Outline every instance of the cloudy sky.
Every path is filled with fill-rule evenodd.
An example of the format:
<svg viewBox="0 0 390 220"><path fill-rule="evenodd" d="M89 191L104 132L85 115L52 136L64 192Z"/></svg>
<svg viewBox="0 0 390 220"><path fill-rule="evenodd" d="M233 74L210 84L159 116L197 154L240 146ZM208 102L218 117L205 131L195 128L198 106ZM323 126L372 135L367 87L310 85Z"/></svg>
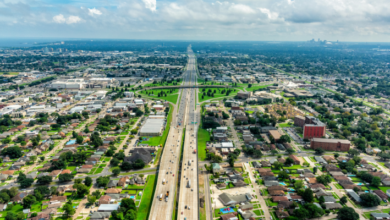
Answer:
<svg viewBox="0 0 390 220"><path fill-rule="evenodd" d="M216 1L212 0L0 0L0 38L96 38L123 39L158 39L199 40L250 40L299 41L319 38L334 41L386 42L390 41L390 7L389 0L225 0Z"/></svg>

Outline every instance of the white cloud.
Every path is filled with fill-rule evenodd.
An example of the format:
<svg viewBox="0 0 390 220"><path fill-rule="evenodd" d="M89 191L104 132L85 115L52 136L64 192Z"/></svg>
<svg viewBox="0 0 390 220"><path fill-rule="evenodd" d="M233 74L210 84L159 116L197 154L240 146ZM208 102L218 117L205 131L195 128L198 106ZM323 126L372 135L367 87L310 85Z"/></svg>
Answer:
<svg viewBox="0 0 390 220"><path fill-rule="evenodd" d="M53 21L57 23L65 23L66 21L65 17L61 14L58 15L53 17Z"/></svg>
<svg viewBox="0 0 390 220"><path fill-rule="evenodd" d="M98 15L102 15L102 12L99 10L95 8L90 8L92 9L88 8L89 13L87 13L91 16Z"/></svg>
<svg viewBox="0 0 390 220"><path fill-rule="evenodd" d="M76 16L70 16L67 18L64 17L64 15L60 14L58 15L57 15L53 17L53 21L56 23L63 23L70 24L79 23L82 19L80 17Z"/></svg>
<svg viewBox="0 0 390 220"><path fill-rule="evenodd" d="M69 18L68 18L66 23L69 24L77 23L81 21L81 18L77 16L69 16Z"/></svg>
<svg viewBox="0 0 390 220"><path fill-rule="evenodd" d="M156 1L157 0L141 0L144 2L145 6L145 8L146 8L152 11L156 11L156 6L157 8Z"/></svg>

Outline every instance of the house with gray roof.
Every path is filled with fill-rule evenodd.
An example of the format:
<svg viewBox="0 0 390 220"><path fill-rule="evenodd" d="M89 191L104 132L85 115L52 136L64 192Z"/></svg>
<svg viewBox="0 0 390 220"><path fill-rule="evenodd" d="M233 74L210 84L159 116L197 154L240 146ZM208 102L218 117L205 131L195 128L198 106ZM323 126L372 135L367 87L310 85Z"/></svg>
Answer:
<svg viewBox="0 0 390 220"><path fill-rule="evenodd" d="M354 190L350 189L346 189L345 191L347 192L348 196L350 196L351 199L358 203L362 202L361 201L361 198L360 197Z"/></svg>
<svg viewBox="0 0 390 220"><path fill-rule="evenodd" d="M90 220L100 220L109 219L109 218L111 214L111 212L93 212L91 216L90 215Z"/></svg>
<svg viewBox="0 0 390 220"><path fill-rule="evenodd" d="M232 195L227 193L223 193L219 195L219 199L225 206L238 204L242 203L246 203L251 201L253 199L251 195L248 193L244 194Z"/></svg>
<svg viewBox="0 0 390 220"><path fill-rule="evenodd" d="M387 213L370 213L370 215L374 218L378 220L383 219L390 219L390 215Z"/></svg>

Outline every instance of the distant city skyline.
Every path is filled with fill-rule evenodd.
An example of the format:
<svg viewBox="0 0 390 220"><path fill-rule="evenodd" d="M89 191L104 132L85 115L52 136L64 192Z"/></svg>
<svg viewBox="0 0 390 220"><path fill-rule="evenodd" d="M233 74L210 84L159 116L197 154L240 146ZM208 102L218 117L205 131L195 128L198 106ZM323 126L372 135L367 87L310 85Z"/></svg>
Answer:
<svg viewBox="0 0 390 220"><path fill-rule="evenodd" d="M257 1L247 0L230 0L222 1L200 0L118 0L114 1L98 0L93 1L89 0L82 1L66 0L0 0L0 24L2 28L0 38L44 38L123 39L178 40L232 40L255 41L306 41L319 38L326 41L371 42L390 42L390 35L388 13L390 6L386 0L272 0Z"/></svg>

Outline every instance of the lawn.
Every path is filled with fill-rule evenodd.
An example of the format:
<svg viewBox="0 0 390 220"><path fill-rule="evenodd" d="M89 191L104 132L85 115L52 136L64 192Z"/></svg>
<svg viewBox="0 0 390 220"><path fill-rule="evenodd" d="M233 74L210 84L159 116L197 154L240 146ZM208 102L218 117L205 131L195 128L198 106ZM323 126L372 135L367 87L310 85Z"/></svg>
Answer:
<svg viewBox="0 0 390 220"><path fill-rule="evenodd" d="M261 214L260 210L254 210L253 212L258 216L262 215Z"/></svg>
<svg viewBox="0 0 390 220"><path fill-rule="evenodd" d="M219 98L227 97L226 93L227 89L224 88L205 88L203 89L199 89L198 100L200 102L201 102L212 99ZM234 96L238 93L238 89L234 88L228 89L230 92L228 96ZM216 92L209 96L207 95L209 90L211 91L209 92L214 92L214 91Z"/></svg>
<svg viewBox="0 0 390 220"><path fill-rule="evenodd" d="M291 127L294 125L290 125L287 123L281 123L277 125L277 126L281 128L287 127Z"/></svg>
<svg viewBox="0 0 390 220"><path fill-rule="evenodd" d="M96 172L93 174L98 174L102 172L104 168L97 168Z"/></svg>
<svg viewBox="0 0 390 220"><path fill-rule="evenodd" d="M210 140L210 135L208 131L204 129L200 128L198 130L198 156L201 161L207 160L206 159L206 142L209 142Z"/></svg>
<svg viewBox="0 0 390 220"><path fill-rule="evenodd" d="M144 90L139 93L149 98L153 98L163 100L176 104L177 102L178 97L178 93L179 89L155 89L151 90ZM166 95L158 97L158 94L161 92L165 92L166 94Z"/></svg>
<svg viewBox="0 0 390 220"><path fill-rule="evenodd" d="M385 194L387 190L390 190L390 187L382 186L380 186L379 189L383 191Z"/></svg>
<svg viewBox="0 0 390 220"><path fill-rule="evenodd" d="M276 202L272 202L271 199L266 199L265 201L268 207L269 206L276 206L279 204Z"/></svg>
<svg viewBox="0 0 390 220"><path fill-rule="evenodd" d="M249 88L245 88L246 91L253 91L268 87L268 86L272 86L272 84L268 85L260 85L262 86L258 85L260 86L253 85ZM241 85L240 83L239 85Z"/></svg>
<svg viewBox="0 0 390 220"><path fill-rule="evenodd" d="M150 210L152 202L156 184L156 181L157 179L155 175L149 175L148 177L148 181L146 185L139 209L138 208L137 220L143 220L148 218L148 214Z"/></svg>

